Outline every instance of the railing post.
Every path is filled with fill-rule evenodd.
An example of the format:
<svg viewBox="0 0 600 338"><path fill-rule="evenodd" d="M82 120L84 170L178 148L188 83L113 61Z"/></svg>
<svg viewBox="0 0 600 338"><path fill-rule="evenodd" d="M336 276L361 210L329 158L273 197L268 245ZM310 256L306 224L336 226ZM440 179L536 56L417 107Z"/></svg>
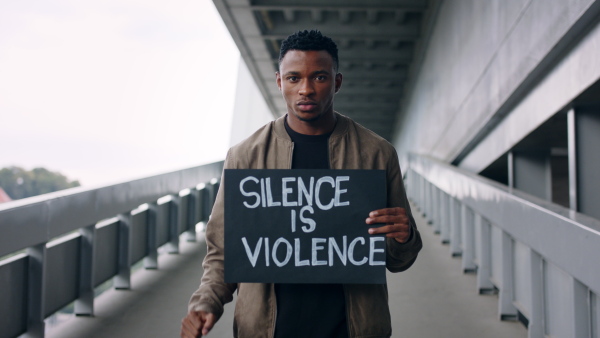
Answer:
<svg viewBox="0 0 600 338"><path fill-rule="evenodd" d="M528 338L543 338L545 334L543 305L544 301L543 265L543 261L541 256L536 252L530 249L530 262L531 270L530 268L531 290L531 310L528 327Z"/></svg>
<svg viewBox="0 0 600 338"><path fill-rule="evenodd" d="M207 190L206 184L202 183L197 186L198 194L199 198L197 202L199 210L198 214L198 218L197 221L200 222L206 223L207 221L207 214L208 216L207 207L207 202L208 196L207 198L208 191Z"/></svg>
<svg viewBox="0 0 600 338"><path fill-rule="evenodd" d="M113 278L113 282L115 289L131 289L131 234L131 211L118 215L119 221L119 241L118 264L119 266L117 275Z"/></svg>
<svg viewBox="0 0 600 338"><path fill-rule="evenodd" d="M418 197L419 209L420 213L424 216L425 212L424 210L425 206L425 181L423 176L419 174L419 190Z"/></svg>
<svg viewBox="0 0 600 338"><path fill-rule="evenodd" d="M461 209L461 221L462 227L461 231L462 237L462 268L464 273L474 272L476 271L476 267L474 263L474 250L475 252L474 243L474 219L473 212L464 204L462 204Z"/></svg>
<svg viewBox="0 0 600 338"><path fill-rule="evenodd" d="M447 194L445 192L441 192L440 199L440 208L439 212L440 218L439 216L440 222L440 239L442 244L448 244L450 240L450 230L449 232L450 227L449 204L449 200L451 197Z"/></svg>
<svg viewBox="0 0 600 338"><path fill-rule="evenodd" d="M424 218L425 217L426 199L426 192L427 184L424 176L420 175L420 198L421 214Z"/></svg>
<svg viewBox="0 0 600 338"><path fill-rule="evenodd" d="M573 312L572 310L573 317L571 323L572 338L583 338L590 337L590 320L589 291L586 286L573 277L571 277L572 284L573 304L572 302Z"/></svg>
<svg viewBox="0 0 600 338"><path fill-rule="evenodd" d="M23 336L29 338L35 338L44 337L45 325L44 321L45 313L45 301L46 253L46 243L42 243L27 249L28 259L28 286L27 309L27 331Z"/></svg>
<svg viewBox="0 0 600 338"><path fill-rule="evenodd" d="M433 205L431 214L431 218L433 222L434 233L439 235L440 231L440 215L439 211L440 201L440 195L441 191L436 186L432 184L432 199Z"/></svg>
<svg viewBox="0 0 600 338"><path fill-rule="evenodd" d="M423 215L428 224L431 224L431 184L429 181L425 180L425 206Z"/></svg>
<svg viewBox="0 0 600 338"><path fill-rule="evenodd" d="M198 205L197 201L199 197L199 193L197 189L191 188L188 197L187 212L188 210L186 219L187 223L185 227L187 235L187 242L196 242L196 227L199 210L198 209Z"/></svg>
<svg viewBox="0 0 600 338"><path fill-rule="evenodd" d="M491 278L491 249L492 245L491 240L491 224L479 214L475 214L475 226L479 228L479 242L477 255L479 264L477 268L477 287L479 294L486 294L491 293L494 288L490 278Z"/></svg>
<svg viewBox="0 0 600 338"><path fill-rule="evenodd" d="M455 198L451 197L450 200L449 210L450 220L450 252L453 257L459 257L462 253L460 247L460 241L461 237L460 230L460 217L461 209L460 202Z"/></svg>
<svg viewBox="0 0 600 338"><path fill-rule="evenodd" d="M147 216L147 247L148 249L147 256L144 257L144 265L145 269L158 269L158 257L157 234L157 226L158 206L156 202L148 203Z"/></svg>
<svg viewBox="0 0 600 338"><path fill-rule="evenodd" d="M594 292L590 292L590 297L591 323L590 328L591 326L591 336L596 337L600 336L600 311L598 299L598 295Z"/></svg>
<svg viewBox="0 0 600 338"><path fill-rule="evenodd" d="M179 225L180 217L179 218L180 201L181 199L178 194L171 195L172 199L169 203L169 216L168 218L169 222L168 226L169 232L168 253L171 254L179 254Z"/></svg>
<svg viewBox="0 0 600 338"><path fill-rule="evenodd" d="M209 212L212 212L212 209L216 199L220 185L220 183L219 179L215 178L214 178L210 180L211 186L211 190L210 205Z"/></svg>
<svg viewBox="0 0 600 338"><path fill-rule="evenodd" d="M502 231L501 244L501 285L499 293L499 312L500 320L515 320L517 317L517 310L513 304L514 296L514 292L513 287L514 283L513 278L513 245L512 240L506 232Z"/></svg>
<svg viewBox="0 0 600 338"><path fill-rule="evenodd" d="M74 308L74 313L78 316L94 316L94 260L95 252L94 240L96 228L95 223L86 227L80 229L80 238L81 242L80 257L79 295L79 298L75 301Z"/></svg>

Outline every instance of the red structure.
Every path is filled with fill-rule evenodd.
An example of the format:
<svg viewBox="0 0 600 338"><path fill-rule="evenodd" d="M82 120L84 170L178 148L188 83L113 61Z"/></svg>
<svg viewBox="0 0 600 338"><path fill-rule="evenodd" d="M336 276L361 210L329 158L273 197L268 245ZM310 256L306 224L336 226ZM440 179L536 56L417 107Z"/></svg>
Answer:
<svg viewBox="0 0 600 338"><path fill-rule="evenodd" d="M7 202L12 201L12 200L8 194L0 187L0 203L4 203Z"/></svg>

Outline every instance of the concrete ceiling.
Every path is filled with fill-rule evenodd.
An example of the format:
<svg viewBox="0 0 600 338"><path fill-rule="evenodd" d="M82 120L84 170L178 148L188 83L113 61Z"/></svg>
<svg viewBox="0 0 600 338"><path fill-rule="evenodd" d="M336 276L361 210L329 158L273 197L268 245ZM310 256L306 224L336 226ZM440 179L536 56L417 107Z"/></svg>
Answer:
<svg viewBox="0 0 600 338"><path fill-rule="evenodd" d="M275 83L280 42L295 31L307 29L317 29L334 40L338 46L340 65L339 70L344 76L343 85L335 100L334 109L339 112L352 118L387 139L391 140L396 118L412 68L418 67L421 52L420 44L425 40L432 10L431 0L237 0L214 0L215 5L239 49L241 54L274 116L282 116L286 111L285 103Z"/></svg>

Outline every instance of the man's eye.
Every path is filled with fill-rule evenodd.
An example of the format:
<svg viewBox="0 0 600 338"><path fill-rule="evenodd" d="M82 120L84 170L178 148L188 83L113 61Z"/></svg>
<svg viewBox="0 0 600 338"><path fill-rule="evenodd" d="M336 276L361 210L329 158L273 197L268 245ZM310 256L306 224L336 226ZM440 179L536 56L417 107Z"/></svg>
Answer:
<svg viewBox="0 0 600 338"><path fill-rule="evenodd" d="M318 76L315 78L319 81L323 81L326 80L326 77L324 76Z"/></svg>
<svg viewBox="0 0 600 338"><path fill-rule="evenodd" d="M297 78L296 76L290 76L289 78L288 76L288 80L294 82L298 79Z"/></svg>

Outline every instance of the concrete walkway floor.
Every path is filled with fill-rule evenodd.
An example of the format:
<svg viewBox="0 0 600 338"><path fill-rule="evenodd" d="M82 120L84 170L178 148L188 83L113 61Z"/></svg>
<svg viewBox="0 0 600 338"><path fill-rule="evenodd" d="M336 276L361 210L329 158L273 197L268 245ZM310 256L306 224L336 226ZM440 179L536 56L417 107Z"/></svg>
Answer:
<svg viewBox="0 0 600 338"><path fill-rule="evenodd" d="M390 308L393 321L393 337L458 338L484 337L488 338L518 338L527 336L527 331L519 322L499 322L497 312L497 295L477 295L475 275L463 274L459 258L452 258L447 245L442 245L438 236L433 234L433 229L415 212L416 219L424 241L424 248L413 267L399 274L387 274L390 299ZM132 290L110 290L97 297L94 317L73 317L55 326L47 328L47 337L66 338L137 337L178 337L181 319L187 311L187 302L191 294L197 287L201 274L201 262L206 251L202 233L197 243L181 242L180 255L160 255L159 260L159 270L141 270L132 275ZM232 337L232 328L234 304L227 304L225 314L207 337Z"/></svg>

